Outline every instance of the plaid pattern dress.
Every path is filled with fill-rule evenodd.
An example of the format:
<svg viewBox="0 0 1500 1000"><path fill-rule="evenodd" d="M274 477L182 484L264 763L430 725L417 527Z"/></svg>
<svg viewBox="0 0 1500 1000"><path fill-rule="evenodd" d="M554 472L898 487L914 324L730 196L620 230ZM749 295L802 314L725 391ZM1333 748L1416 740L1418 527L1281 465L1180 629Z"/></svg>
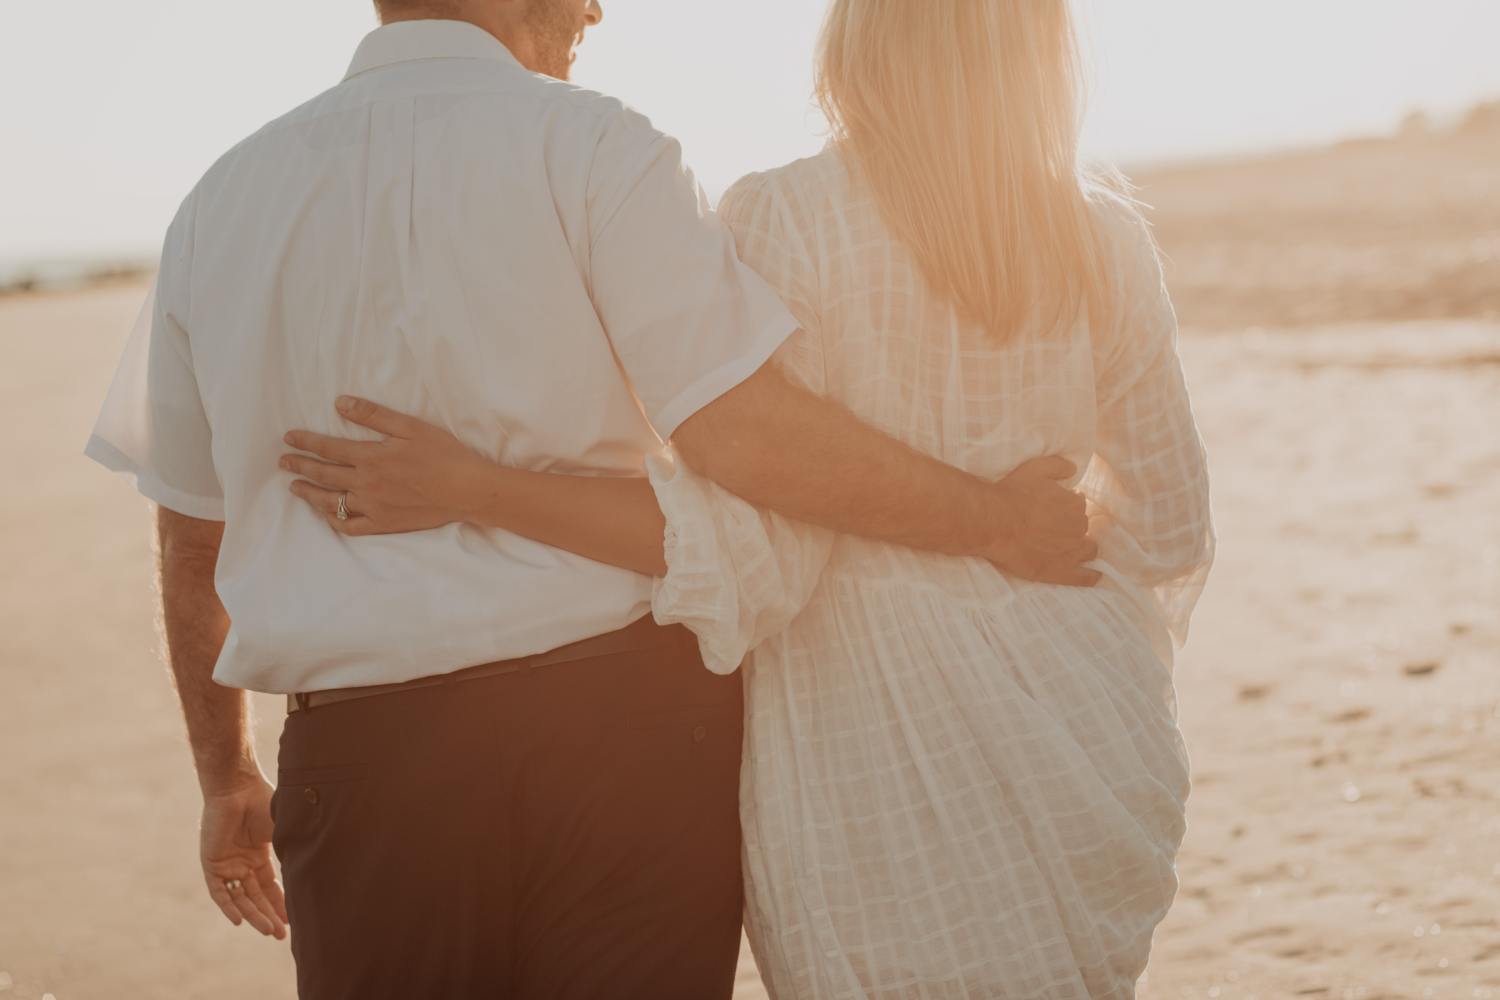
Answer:
<svg viewBox="0 0 1500 1000"><path fill-rule="evenodd" d="M776 1000L986 997L1086 1000L1133 997L1153 936L1177 889L1174 861L1183 833L1189 766L1176 721L1171 662L1213 558L1206 464L1175 347L1176 325L1150 232L1129 207L1103 198L1096 207L1098 229L1111 252L1118 307L1109 327L1029 332L1004 342L966 324L927 290L913 259L887 228L833 147L816 157L740 181L720 206L744 259L780 292L803 326L777 357L787 374L915 448L984 477L997 478L1030 458L1059 453L1077 462L1101 547L1102 585L1087 591L1012 580L984 561L933 555L822 531L755 509L661 456L649 470L668 520L668 574L654 594L657 619L692 626L711 668L729 672L745 659L747 718L742 800L748 931L764 979Z"/></svg>

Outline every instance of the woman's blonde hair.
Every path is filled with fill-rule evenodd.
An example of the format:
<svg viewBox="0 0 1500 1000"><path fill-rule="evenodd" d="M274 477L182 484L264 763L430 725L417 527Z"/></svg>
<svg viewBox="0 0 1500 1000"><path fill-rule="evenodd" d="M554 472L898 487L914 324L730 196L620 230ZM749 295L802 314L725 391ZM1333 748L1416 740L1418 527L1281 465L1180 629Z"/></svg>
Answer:
<svg viewBox="0 0 1500 1000"><path fill-rule="evenodd" d="M1092 190L1107 179L1084 172L1079 165L1080 67L1068 0L833 0L821 35L817 95L850 166L873 193L887 227L913 252L931 288L999 338L1009 337L1031 322L1049 331L1073 324L1086 304L1092 317L1108 311L1108 269L1088 204Z"/></svg>

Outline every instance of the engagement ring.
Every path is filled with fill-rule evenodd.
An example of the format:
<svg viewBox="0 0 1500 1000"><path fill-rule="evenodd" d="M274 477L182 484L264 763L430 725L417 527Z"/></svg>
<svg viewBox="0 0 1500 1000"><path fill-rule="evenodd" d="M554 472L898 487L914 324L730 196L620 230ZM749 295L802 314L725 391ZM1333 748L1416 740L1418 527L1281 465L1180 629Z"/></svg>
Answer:
<svg viewBox="0 0 1500 1000"><path fill-rule="evenodd" d="M347 521L350 516L347 504L348 492L340 494L338 499L336 515L337 519L341 521Z"/></svg>

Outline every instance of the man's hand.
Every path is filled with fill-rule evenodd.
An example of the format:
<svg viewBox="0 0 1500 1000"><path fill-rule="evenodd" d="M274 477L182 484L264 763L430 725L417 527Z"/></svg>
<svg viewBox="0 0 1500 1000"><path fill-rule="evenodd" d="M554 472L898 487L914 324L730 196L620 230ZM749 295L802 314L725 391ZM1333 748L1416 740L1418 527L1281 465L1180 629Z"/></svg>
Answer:
<svg viewBox="0 0 1500 1000"><path fill-rule="evenodd" d="M166 651L183 709L196 769L205 804L200 831L201 861L209 894L235 925L247 919L264 934L285 938L287 918L283 896L270 860L271 818L269 809L271 790L256 762L246 692L216 684L211 675L229 629L229 618L215 590L214 577L225 525L197 519L161 507L157 524L162 619Z"/></svg>
<svg viewBox="0 0 1500 1000"><path fill-rule="evenodd" d="M446 430L362 399L342 396L337 407L344 419L386 435L383 441L369 442L333 437L300 430L288 433L284 440L290 446L314 456L291 454L282 457L281 467L304 478L291 484L291 491L321 513L335 530L351 537L427 530L467 519L461 500L484 461ZM340 496L344 496L348 519L337 518Z"/></svg>
<svg viewBox="0 0 1500 1000"><path fill-rule="evenodd" d="M770 364L686 420L672 437L678 451L693 469L749 502L825 528L946 555L984 557L1012 576L1043 582L1092 587L1099 575L1080 567L1096 554L1085 536L1084 500L1060 484L1077 470L1069 461L1055 458L1028 463L999 484L986 482L918 451L861 422L850 410L791 383Z"/></svg>
<svg viewBox="0 0 1500 1000"><path fill-rule="evenodd" d="M272 818L269 805L273 789L258 773L253 779L223 791L205 791L200 837L201 863L209 894L233 925L248 921L257 931L280 940L286 938L288 919L283 892L277 881L271 859Z"/></svg>
<svg viewBox="0 0 1500 1000"><path fill-rule="evenodd" d="M1098 544L1088 536L1087 504L1084 498L1061 484L1076 473L1076 465L1060 457L1047 457L1025 463L995 486L1000 539L982 554L1005 573L1036 582L1083 587L1094 587L1101 578L1100 573L1083 567L1098 556Z"/></svg>

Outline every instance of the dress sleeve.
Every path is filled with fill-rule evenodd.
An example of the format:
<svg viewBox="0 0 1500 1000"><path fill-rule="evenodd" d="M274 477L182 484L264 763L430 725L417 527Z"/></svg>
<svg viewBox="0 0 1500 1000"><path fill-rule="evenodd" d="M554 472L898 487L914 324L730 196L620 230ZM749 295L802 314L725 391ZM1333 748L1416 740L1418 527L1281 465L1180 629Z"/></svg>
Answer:
<svg viewBox="0 0 1500 1000"><path fill-rule="evenodd" d="M716 673L732 673L755 646L788 627L814 593L832 550L833 533L755 507L686 468L669 450L648 460L648 471L666 520L666 576L655 584L652 609L661 624L684 623L696 633L705 664ZM784 203L762 177L751 176L726 193L719 212L734 233L742 260L761 274L785 301L801 327L776 353L774 360L789 379L820 394L825 391L825 372L813 293L816 269L803 244L790 229Z"/></svg>
<svg viewBox="0 0 1500 1000"><path fill-rule="evenodd" d="M224 498L213 459L211 430L194 369L187 325L193 219L190 200L168 231L157 279L142 309L85 450L85 455L127 478L143 496L186 516L207 520L224 520Z"/></svg>
<svg viewBox="0 0 1500 1000"><path fill-rule="evenodd" d="M1179 644L1186 640L1190 617L1206 581L1215 550L1205 449L1195 421L1176 344L1177 322L1165 285L1160 260L1147 225L1131 207L1112 205L1104 229L1116 277L1116 311L1108 329L1094 339L1099 444L1080 487L1097 511L1092 523L1105 561L1154 594L1169 630Z"/></svg>

